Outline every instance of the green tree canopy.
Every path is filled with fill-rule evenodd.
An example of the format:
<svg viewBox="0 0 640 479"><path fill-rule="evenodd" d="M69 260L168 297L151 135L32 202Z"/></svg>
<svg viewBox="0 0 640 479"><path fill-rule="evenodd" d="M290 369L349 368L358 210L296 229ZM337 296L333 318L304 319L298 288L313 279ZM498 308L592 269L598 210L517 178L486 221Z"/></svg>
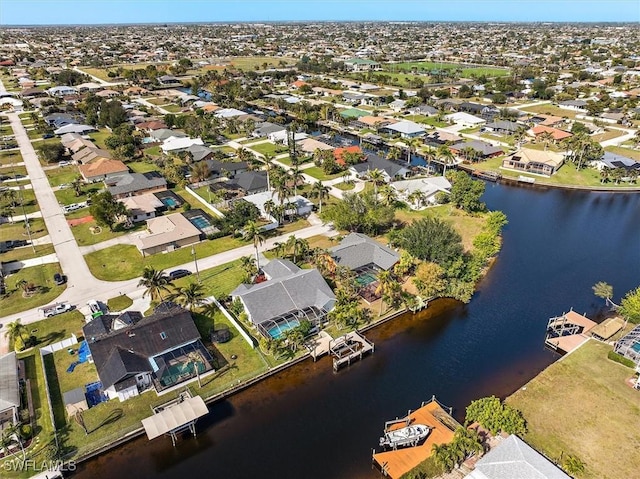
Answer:
<svg viewBox="0 0 640 479"><path fill-rule="evenodd" d="M390 226L394 217L394 210L392 206L387 206L377 200L373 191L366 191L362 193L345 193L343 196L343 201L325 209L323 216L326 220L333 222L336 228L350 231L361 232L368 234L378 234Z"/></svg>
<svg viewBox="0 0 640 479"><path fill-rule="evenodd" d="M450 203L463 210L469 212L485 211L485 204L480 200L485 190L485 184L480 180L474 180L466 173L462 171L456 171L450 173L449 177L451 181L452 185L450 197Z"/></svg>
<svg viewBox="0 0 640 479"><path fill-rule="evenodd" d="M127 212L125 205L113 198L112 194L108 191L102 191L92 196L91 201L90 212L99 226L108 227L112 232L115 224L117 224L121 217L125 216Z"/></svg>
<svg viewBox="0 0 640 479"><path fill-rule="evenodd" d="M490 431L494 435L502 431L512 434L524 434L526 431L526 423L520 411L512 407L501 402L496 396L491 396L472 401L466 410L466 422L469 423L477 422L482 426Z"/></svg>
<svg viewBox="0 0 640 479"><path fill-rule="evenodd" d="M57 142L58 143L46 143L42 144L37 147L38 151L45 162L50 163L57 162L61 161L64 157L65 153L65 148L61 143Z"/></svg>
<svg viewBox="0 0 640 479"><path fill-rule="evenodd" d="M427 217L413 223L402 231L399 239L400 245L415 257L425 261L429 261L444 265L449 263L462 255L463 251L461 236L455 231L451 225L437 218Z"/></svg>
<svg viewBox="0 0 640 479"><path fill-rule="evenodd" d="M631 322L635 324L640 323L640 287L627 293L625 297L622 300L619 309L620 314L626 319Z"/></svg>

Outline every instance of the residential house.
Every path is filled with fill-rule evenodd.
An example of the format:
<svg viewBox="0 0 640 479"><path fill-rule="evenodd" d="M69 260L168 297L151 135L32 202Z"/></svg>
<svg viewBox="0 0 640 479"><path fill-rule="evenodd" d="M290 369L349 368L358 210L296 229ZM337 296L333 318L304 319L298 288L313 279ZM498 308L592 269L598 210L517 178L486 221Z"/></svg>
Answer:
<svg viewBox="0 0 640 479"><path fill-rule="evenodd" d="M397 99L388 104L388 107L394 111L398 112L403 110L404 109L406 105L406 101L401 99Z"/></svg>
<svg viewBox="0 0 640 479"><path fill-rule="evenodd" d="M249 320L260 332L267 339L279 339L285 331L300 324L302 320L309 320L314 326L322 323L335 304L335 295L317 269L301 269L291 261L279 259L274 259L262 268L266 281L255 284L242 284L230 293L234 300L239 299L243 305Z"/></svg>
<svg viewBox="0 0 640 479"><path fill-rule="evenodd" d="M605 151L603 157L599 160L591 164L599 170L623 168L629 170L634 169L640 171L640 162L628 157L607 151Z"/></svg>
<svg viewBox="0 0 640 479"><path fill-rule="evenodd" d="M439 110L431 105L424 104L414 107L407 109L412 115L416 115L435 116L439 113Z"/></svg>
<svg viewBox="0 0 640 479"><path fill-rule="evenodd" d="M188 136L184 133L179 131L168 129L161 128L153 130L149 133L149 137L158 142L162 142L172 137L177 138L183 138Z"/></svg>
<svg viewBox="0 0 640 479"><path fill-rule="evenodd" d="M463 138L453 133L447 131L442 130L436 131L430 133L424 137L424 143L430 146L436 147L447 144L452 144L460 142L464 140Z"/></svg>
<svg viewBox="0 0 640 479"><path fill-rule="evenodd" d="M182 85L182 84L179 79L174 76L168 75L162 75L157 78L158 83L161 87L165 88L174 87L178 87Z"/></svg>
<svg viewBox="0 0 640 479"><path fill-rule="evenodd" d="M464 112L456 112L447 115L444 117L445 121L458 125L465 128L475 128L484 125L486 122L486 120L477 116Z"/></svg>
<svg viewBox="0 0 640 479"><path fill-rule="evenodd" d="M178 137L173 136L164 140L160 148L161 148L164 153L173 153L186 150L190 147L194 145L204 145L204 141L200 138Z"/></svg>
<svg viewBox="0 0 640 479"><path fill-rule="evenodd" d="M564 161L564 156L558 153L551 151L544 151L525 148L522 149L504 159L502 165L503 168L512 169L529 173L547 176L553 175L562 165Z"/></svg>
<svg viewBox="0 0 640 479"><path fill-rule="evenodd" d="M144 317L138 312L130 312L119 315L106 315L93 319L83 327L83 332L104 391L109 399L117 398L122 402L152 387L158 392L195 377L196 373L191 357L194 352L199 358L197 365L199 374L212 369L212 358L202 343L200 335L191 315L188 311L172 303L161 303L150 316Z"/></svg>
<svg viewBox="0 0 640 479"><path fill-rule="evenodd" d="M210 172L210 178L217 178L227 176L233 178L242 173L247 172L248 163L246 162L235 161L231 162L223 162L216 159L209 159L205 160Z"/></svg>
<svg viewBox="0 0 640 479"><path fill-rule="evenodd" d="M67 133L76 133L84 135L90 132L96 131L96 128L90 125L70 124L61 127L54 130L54 134L59 136L63 135Z"/></svg>
<svg viewBox="0 0 640 479"><path fill-rule="evenodd" d="M303 196L298 195L292 196L282 199L273 191L263 191L263 192L245 196L241 199L253 204L259 209L262 217L272 219L271 215L265 210L265 204L268 202L272 202L277 206L286 205L287 209L286 214L290 215L305 216L311 213L313 209L313 203Z"/></svg>
<svg viewBox="0 0 640 479"><path fill-rule="evenodd" d="M362 178L366 177L370 171L377 169L382 170L385 181L389 182L398 178L405 178L409 172L408 168L398 163L386 159L374 154L367 155L367 161L350 166L349 169L352 175Z"/></svg>
<svg viewBox="0 0 640 479"><path fill-rule="evenodd" d="M49 126L57 128L71 124L80 124L85 121L85 117L80 114L58 112L45 116L44 119Z"/></svg>
<svg viewBox="0 0 640 479"><path fill-rule="evenodd" d="M100 98L104 98L106 99L110 98L114 98L120 95L120 92L113 90L109 89L105 89L96 93L96 96Z"/></svg>
<svg viewBox="0 0 640 479"><path fill-rule="evenodd" d="M587 101L579 99L563 101L558 103L559 108L564 109L576 111L585 112L586 111Z"/></svg>
<svg viewBox="0 0 640 479"><path fill-rule="evenodd" d="M464 155L464 150L469 149L473 150L475 153L475 159L485 159L503 154L502 148L490 144L480 140L468 140L451 145L450 148L455 155L462 156Z"/></svg>
<svg viewBox="0 0 640 479"><path fill-rule="evenodd" d="M61 98L70 95L74 95L78 93L78 91L76 88L69 86L58 86L47 89L47 94L52 97Z"/></svg>
<svg viewBox="0 0 640 479"><path fill-rule="evenodd" d="M11 352L0 356L0 430L2 430L4 422L10 422L16 424L19 422L20 397L19 378L19 365L15 351Z"/></svg>
<svg viewBox="0 0 640 479"><path fill-rule="evenodd" d="M93 183L105 180L111 176L123 174L128 172L128 168L122 161L108 158L101 158L86 164L79 164L78 169L81 175L86 182Z"/></svg>
<svg viewBox="0 0 640 479"><path fill-rule="evenodd" d="M72 156L73 161L77 164L86 164L102 159L112 159L112 155L109 151L101 149L97 147L91 142L91 146L86 146L80 149L75 153Z"/></svg>
<svg viewBox="0 0 640 479"><path fill-rule="evenodd" d="M95 149L96 145L91 141L81 137L79 134L73 133L62 135L61 142L67 149L71 155L77 153L81 150L85 148L90 148ZM78 137L78 138L71 140L64 141L64 137L69 137L69 135L74 135Z"/></svg>
<svg viewBox="0 0 640 479"><path fill-rule="evenodd" d="M364 234L358 233L351 233L344 237L340 244L329 249L329 253L336 265L346 267L357 273L366 270L385 271L389 270L398 262L400 257L399 253L381 244Z"/></svg>
<svg viewBox="0 0 640 479"><path fill-rule="evenodd" d="M119 201L124 204L127 210L127 215L130 220L135 223L141 222L155 217L158 211L165 207L164 203L156 196L152 193L147 193L141 195L122 198Z"/></svg>
<svg viewBox="0 0 640 479"><path fill-rule="evenodd" d="M150 132L163 129L167 129L167 126L164 121L158 120L151 120L136 123L135 128L139 131Z"/></svg>
<svg viewBox="0 0 640 479"><path fill-rule="evenodd" d="M482 117L486 119L492 118L498 114L499 110L494 106L475 103L469 102L463 102L458 105L458 112L466 112L476 116Z"/></svg>
<svg viewBox="0 0 640 479"><path fill-rule="evenodd" d="M552 479L571 479L570 477L545 457L515 435L510 435L478 460L473 471L467 475L464 479L502 479L529 478Z"/></svg>
<svg viewBox="0 0 640 479"><path fill-rule="evenodd" d="M388 118L366 115L368 116L362 116L351 122L351 126L360 129L373 129L379 131L380 129L397 122L397 120L392 119Z"/></svg>
<svg viewBox="0 0 640 479"><path fill-rule="evenodd" d="M224 189L240 191L245 195L250 195L263 192L267 190L268 183L267 180L267 171L243 171L233 176L235 177L228 182L215 184L210 186L221 185Z"/></svg>
<svg viewBox="0 0 640 479"><path fill-rule="evenodd" d="M540 124L538 124L532 128L527 131L527 135L528 135L537 139L548 132L551 136L553 142L557 143L573 136L573 134L569 132L555 128L550 127Z"/></svg>
<svg viewBox="0 0 640 479"><path fill-rule="evenodd" d="M395 181L390 184L398 193L398 198L405 202L412 207L419 208L424 205L429 204L437 204L436 195L441 192L449 193L451 188L451 183L443 176L435 176L437 177L419 178L415 178L399 181ZM421 193L420 202L414 199L417 190Z"/></svg>
<svg viewBox="0 0 640 479"><path fill-rule="evenodd" d="M358 72L374 71L382 69L380 63L374 61L369 59L363 58L352 58L344 61L344 66L345 70L353 72Z"/></svg>
<svg viewBox="0 0 640 479"><path fill-rule="evenodd" d="M420 137L424 135L425 131L424 127L419 124L412 121L407 120L403 120L380 128L380 131L386 133L393 135L400 135L401 138L407 139Z"/></svg>
<svg viewBox="0 0 640 479"><path fill-rule="evenodd" d="M144 256L164 252L174 251L175 249L197 243L202 239L202 234L199 228L197 227L181 213L176 213L147 219L147 233L134 239L134 243L139 250Z"/></svg>
<svg viewBox="0 0 640 479"><path fill-rule="evenodd" d="M484 125L483 130L495 133L509 135L516 133L520 129L524 127L524 126L518 123L510 121L503 120L499 120L488 123Z"/></svg>
<svg viewBox="0 0 640 479"><path fill-rule="evenodd" d="M120 175L115 175L106 179L105 182L108 191L117 199L153 192L162 191L167 189L167 182L158 172L152 171L145 173L128 173Z"/></svg>
<svg viewBox="0 0 640 479"><path fill-rule="evenodd" d="M288 145L289 139L289 131L285 129L277 131L268 134L267 136L270 141L275 144L281 144ZM294 132L293 137L294 143L303 140L309 136L308 134L301 132Z"/></svg>
<svg viewBox="0 0 640 479"><path fill-rule="evenodd" d="M334 148L333 152L334 158L337 164L342 166L346 165L344 157L345 153L348 154L358 154L362 156L362 161L366 161L366 155L365 157L362 150L359 146L355 145L354 146Z"/></svg>
<svg viewBox="0 0 640 479"><path fill-rule="evenodd" d="M640 369L640 325L636 326L624 336L615 343L614 352L630 360ZM640 380L639 378L636 384L636 389L640 388Z"/></svg>
<svg viewBox="0 0 640 479"><path fill-rule="evenodd" d="M296 151L299 153L303 153L308 155L312 155L317 150L322 150L320 151L329 150L333 150L332 146L317 140L313 138L306 138L296 143Z"/></svg>
<svg viewBox="0 0 640 479"><path fill-rule="evenodd" d="M259 138L268 137L269 134L283 131L287 131L285 127L281 125L269 122L263 122L258 124L257 124L255 129L252 133L252 137Z"/></svg>

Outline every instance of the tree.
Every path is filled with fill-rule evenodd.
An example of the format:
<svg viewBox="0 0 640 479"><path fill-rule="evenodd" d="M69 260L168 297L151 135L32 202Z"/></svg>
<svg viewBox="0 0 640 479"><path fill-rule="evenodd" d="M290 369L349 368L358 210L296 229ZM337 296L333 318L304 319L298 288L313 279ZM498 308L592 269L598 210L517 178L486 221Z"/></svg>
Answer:
<svg viewBox="0 0 640 479"><path fill-rule="evenodd" d="M618 311L624 318L632 323L636 324L640 323L640 286L634 290L628 292L622 300Z"/></svg>
<svg viewBox="0 0 640 479"><path fill-rule="evenodd" d="M174 292L170 295L168 299L175 302L183 307L188 308L190 312L193 312L195 308L203 304L206 299L202 284L190 282L187 286L181 287L176 287Z"/></svg>
<svg viewBox="0 0 640 479"><path fill-rule="evenodd" d="M442 267L435 263L431 262L423 262L417 267L415 277L413 278L413 282L421 296L426 299L433 298L441 295L446 290L445 271Z"/></svg>
<svg viewBox="0 0 640 479"><path fill-rule="evenodd" d="M259 272L260 268L258 247L264 243L265 238L262 229L253 221L249 221L244 228L244 239L253 242L256 258L256 266Z"/></svg>
<svg viewBox="0 0 640 479"><path fill-rule="evenodd" d="M300 183L304 184L304 178L303 174L299 169L297 165L296 165L290 170L289 171L289 177L293 183L294 189L294 195L298 196L297 195L297 187Z"/></svg>
<svg viewBox="0 0 640 479"><path fill-rule="evenodd" d="M143 298L149 295L154 302L164 302L163 293L169 292L170 279L164 271L165 270L157 270L150 266L146 266L143 271L143 274L138 283L138 287L144 287L146 288L143 294Z"/></svg>
<svg viewBox="0 0 640 479"><path fill-rule="evenodd" d="M472 401L470 405L467 407L465 421L469 423L477 422L483 427L495 435L502 431L512 434L523 435L526 431L526 423L520 411L510 406L503 403L496 396L491 396Z"/></svg>
<svg viewBox="0 0 640 479"><path fill-rule="evenodd" d="M378 195L378 186L379 186L385 183L383 171L377 168L376 169L370 170L367 174L367 178L373 183L374 187L374 193L376 200Z"/></svg>
<svg viewBox="0 0 640 479"><path fill-rule="evenodd" d="M452 185L449 197L451 203L464 211L471 212L483 211L486 205L480 200L485 191L485 184L480 180L474 180L466 173L462 171L457 171L450 174L451 181Z"/></svg>
<svg viewBox="0 0 640 479"><path fill-rule="evenodd" d="M406 142L408 146L408 155L407 164L411 164L411 159L412 153L413 153L417 152L418 148L423 144L423 142L420 138L416 137L407 140Z"/></svg>
<svg viewBox="0 0 640 479"><path fill-rule="evenodd" d="M415 257L425 261L431 261L443 266L461 256L463 251L461 236L455 231L451 225L437 218L427 217L413 223L405 229L401 231L399 239L400 245Z"/></svg>
<svg viewBox="0 0 640 479"><path fill-rule="evenodd" d="M381 316L383 311L383 305L386 303L390 305L394 303L399 296L401 291L401 286L393 276L392 272L388 270L383 270L378 273L377 278L378 284L375 293L381 297L379 316Z"/></svg>
<svg viewBox="0 0 640 479"><path fill-rule="evenodd" d="M453 153L447 145L441 145L436 152L436 157L440 159L444 166L443 172L443 176L445 175L447 166L453 163L455 157Z"/></svg>
<svg viewBox="0 0 640 479"><path fill-rule="evenodd" d="M244 256L240 258L240 264L242 269L245 273L244 282L246 283L250 283L254 275L258 274L255 258L248 256Z"/></svg>
<svg viewBox="0 0 640 479"><path fill-rule="evenodd" d="M613 287L607 283L600 281L595 284L592 288L594 295L605 300L605 303L617 306L613 303L611 299L613 296Z"/></svg>
<svg viewBox="0 0 640 479"><path fill-rule="evenodd" d="M116 100L107 101L103 99L100 106L99 124L108 126L113 130L128 120L127 113L120 101Z"/></svg>
<svg viewBox="0 0 640 479"><path fill-rule="evenodd" d="M194 350L196 351L191 351L187 353L187 357L189 361L193 366L195 370L197 376L198 386L200 388L202 387L200 373L200 364L204 363L202 356L199 350Z"/></svg>
<svg viewBox="0 0 640 479"><path fill-rule="evenodd" d="M435 444L435 442L432 446L432 453L435 461L437 465L441 467L447 473L451 472L454 467L456 463L452 448L449 447L448 444Z"/></svg>
<svg viewBox="0 0 640 479"><path fill-rule="evenodd" d="M38 146L37 148L40 155L46 163L52 163L61 161L64 157L65 153L65 149L63 145L59 143L45 143Z"/></svg>
<svg viewBox="0 0 640 479"><path fill-rule="evenodd" d="M77 175L72 182L71 185L73 189L76 196L77 197L81 196L83 192L82 187L84 183L84 179L81 175Z"/></svg>
<svg viewBox="0 0 640 479"><path fill-rule="evenodd" d="M312 197L318 198L319 204L319 213L322 214L322 200L328 197L329 191L329 187L323 185L323 183L319 180L312 185L311 193Z"/></svg>
<svg viewBox="0 0 640 479"><path fill-rule="evenodd" d="M123 217L126 216L127 210L124 204L114 198L109 191L102 191L92 196L91 201L90 212L99 226L107 227L113 232L114 225Z"/></svg>
<svg viewBox="0 0 640 479"><path fill-rule="evenodd" d="M567 473L573 476L579 475L584 472L585 468L584 464L577 456L573 455L567 455L563 462L562 467Z"/></svg>
<svg viewBox="0 0 640 479"><path fill-rule="evenodd" d="M4 336L14 343L14 349L17 351L21 351L25 349L29 336L28 330L25 325L21 324L20 319L18 319L13 322L6 324L7 331L6 329Z"/></svg>
<svg viewBox="0 0 640 479"><path fill-rule="evenodd" d="M382 200L382 203L387 206L392 206L396 204L397 198L397 194L396 190L389 185L386 184L381 187L379 192Z"/></svg>
<svg viewBox="0 0 640 479"><path fill-rule="evenodd" d="M387 228L393 222L394 216L394 209L379 202L373 192L369 191L359 193L344 193L343 200L325 209L323 216L327 221L332 221L337 229L341 229L375 235Z"/></svg>
<svg viewBox="0 0 640 479"><path fill-rule="evenodd" d="M205 181L209 177L211 173L209 167L205 161L201 161L194 164L191 168L191 172L193 179L197 182L201 182Z"/></svg>

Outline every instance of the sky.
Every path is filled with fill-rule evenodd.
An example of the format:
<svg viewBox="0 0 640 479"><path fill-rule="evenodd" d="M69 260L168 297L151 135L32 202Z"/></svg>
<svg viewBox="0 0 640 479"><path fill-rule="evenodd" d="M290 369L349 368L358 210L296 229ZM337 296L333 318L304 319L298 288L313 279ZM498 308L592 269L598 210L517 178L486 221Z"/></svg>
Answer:
<svg viewBox="0 0 640 479"><path fill-rule="evenodd" d="M363 20L394 21L470 21L589 22L640 22L640 0L358 0L0 0L0 26L15 25L84 24L251 21L313 21L318 20L359 21Z"/></svg>

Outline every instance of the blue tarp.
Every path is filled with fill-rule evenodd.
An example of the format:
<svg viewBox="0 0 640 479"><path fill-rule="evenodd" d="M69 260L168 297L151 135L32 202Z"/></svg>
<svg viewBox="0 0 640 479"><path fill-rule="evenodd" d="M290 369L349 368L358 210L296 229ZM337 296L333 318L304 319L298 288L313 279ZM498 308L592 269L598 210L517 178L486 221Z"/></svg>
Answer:
<svg viewBox="0 0 640 479"><path fill-rule="evenodd" d="M76 362L71 363L69 367L67 368L66 372L69 373L73 372L75 368L81 362L76 361Z"/></svg>
<svg viewBox="0 0 640 479"><path fill-rule="evenodd" d="M88 384L85 387L86 391L85 395L88 404L90 408L102 402L108 401L108 397L106 395L102 390L102 384L100 381Z"/></svg>
<svg viewBox="0 0 640 479"><path fill-rule="evenodd" d="M83 341L80 345L78 352L78 360L81 364L87 361L87 359L90 355L91 354L89 349L87 341Z"/></svg>

